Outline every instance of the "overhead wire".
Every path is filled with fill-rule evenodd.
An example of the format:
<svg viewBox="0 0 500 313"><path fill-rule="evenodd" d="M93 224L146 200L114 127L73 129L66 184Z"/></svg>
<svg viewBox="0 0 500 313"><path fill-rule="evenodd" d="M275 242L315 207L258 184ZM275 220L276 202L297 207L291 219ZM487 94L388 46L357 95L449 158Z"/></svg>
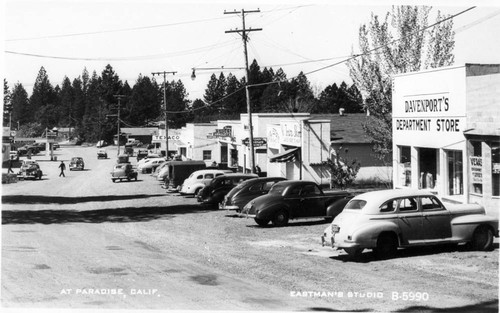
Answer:
<svg viewBox="0 0 500 313"><path fill-rule="evenodd" d="M406 38L412 36L416 35L423 32L428 29L465 13L475 8L477 8L474 6L466 9L455 14L449 16L443 19L425 27L421 29L415 31L409 34L393 40L385 44L371 49L363 53L359 54L355 54L345 59L334 63L303 74L308 75L349 61L364 55L369 55L376 51L393 44ZM279 83L284 81L273 81L271 82L247 85L246 87L253 87L261 86ZM212 103L204 105L207 107L215 103L219 102L225 99L231 95L244 89L245 87L242 87L234 92ZM298 77L298 75L291 78L286 79L285 81L289 81ZM179 111L175 113L182 113ZM188 110L183 112L189 112ZM201 109L201 107L196 109Z"/></svg>

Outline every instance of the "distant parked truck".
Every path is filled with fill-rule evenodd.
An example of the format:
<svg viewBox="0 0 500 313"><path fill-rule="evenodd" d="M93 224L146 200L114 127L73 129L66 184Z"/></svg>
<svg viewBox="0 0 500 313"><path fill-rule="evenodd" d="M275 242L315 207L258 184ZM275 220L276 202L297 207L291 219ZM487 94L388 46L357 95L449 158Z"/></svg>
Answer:
<svg viewBox="0 0 500 313"><path fill-rule="evenodd" d="M125 145L125 154L130 155L128 156L133 156L134 154L133 144L132 143L128 143L126 144Z"/></svg>
<svg viewBox="0 0 500 313"><path fill-rule="evenodd" d="M187 178L194 172L198 170L205 169L206 165L204 161L199 160L193 160L189 161L168 161L167 169L164 169L167 171L165 180L166 182L165 187L168 191L173 192L180 191L181 186L186 178Z"/></svg>
<svg viewBox="0 0 500 313"><path fill-rule="evenodd" d="M129 159L129 155L125 154L122 154L117 157L117 162L118 164L125 163L130 163Z"/></svg>

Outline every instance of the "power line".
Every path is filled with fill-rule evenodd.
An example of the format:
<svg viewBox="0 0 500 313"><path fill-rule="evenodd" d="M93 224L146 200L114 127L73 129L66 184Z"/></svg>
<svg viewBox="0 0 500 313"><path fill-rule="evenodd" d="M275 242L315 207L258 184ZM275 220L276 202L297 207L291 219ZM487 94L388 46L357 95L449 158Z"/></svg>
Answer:
<svg viewBox="0 0 500 313"><path fill-rule="evenodd" d="M45 55L19 52L6 50L5 53L10 54L28 56L41 58L58 59L67 60L90 61L133 61L151 59L155 59L171 57L178 55L183 55L192 54L200 52L207 50L211 50L215 48L219 45L218 48L228 46L234 42L230 40L217 45L212 45L206 46L199 48L162 54L150 55L146 56L124 57L111 58L111 57L98 58L82 57L67 57L61 56Z"/></svg>
<svg viewBox="0 0 500 313"><path fill-rule="evenodd" d="M217 17L215 18L210 18L194 20L164 24L132 27L126 28L108 30L104 30L89 32L85 32L64 34L50 35L34 37L17 38L7 39L4 41L9 42L24 41L44 39L58 38L71 37L83 36L104 34L111 33L133 31L146 30L151 29L169 27L183 25L194 24L199 23L203 23L216 20L227 19L231 17ZM292 9L296 10L304 7L313 6L311 5L302 5L298 6L266 11L263 12L273 12Z"/></svg>
<svg viewBox="0 0 500 313"><path fill-rule="evenodd" d="M364 55L369 55L378 50L382 48L390 45L402 40L407 37L417 34L446 21L452 19L473 9L477 7L474 6L457 13L435 23L424 28L402 37L394 40L384 45L374 48L370 50L365 53L353 55L345 59L309 72L302 74L306 75L314 73L346 62ZM275 81L271 82L261 83L259 84L247 85L247 87L254 87L267 85L279 83L283 81ZM231 94L224 97L210 104L206 104L205 108L210 105L214 104L223 100L237 92L241 91L244 87L237 90ZM295 76L284 81L289 81L299 76ZM200 107L199 110L204 107ZM188 110L183 112L189 112ZM180 111L176 113L181 113Z"/></svg>

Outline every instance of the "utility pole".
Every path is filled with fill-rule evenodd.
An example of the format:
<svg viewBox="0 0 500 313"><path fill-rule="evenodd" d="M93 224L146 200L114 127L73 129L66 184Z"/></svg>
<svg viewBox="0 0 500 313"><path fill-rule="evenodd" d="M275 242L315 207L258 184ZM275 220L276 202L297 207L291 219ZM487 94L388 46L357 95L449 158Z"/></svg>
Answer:
<svg viewBox="0 0 500 313"><path fill-rule="evenodd" d="M118 103L117 118L117 156L121 155L120 154L120 117L121 99L125 97L124 95L114 95L114 97L118 99ZM115 116L113 115L107 115L110 116Z"/></svg>
<svg viewBox="0 0 500 313"><path fill-rule="evenodd" d="M250 161L251 173L255 173L255 157L254 153L253 132L252 118L249 88L248 89L249 81L249 70L248 61L247 44L248 38L247 33L253 31L261 31L262 28L251 29L253 28L246 29L245 20L245 13L257 13L261 11L259 9L255 10L246 11L242 8L241 11L237 11L229 12L224 11L224 14L241 14L242 18L242 24L243 28L240 30L229 30L224 33L238 33L242 36L244 48L246 83L245 89L246 91L246 99L248 116L249 130L249 141L250 157Z"/></svg>
<svg viewBox="0 0 500 313"><path fill-rule="evenodd" d="M163 75L164 80L163 83L163 99L165 114L165 137L166 147L165 156L168 158L169 145L168 140L168 125L167 112L166 93L166 76L167 74L171 74L175 75L177 72L175 71L166 72L168 71L162 71L164 72L152 72L152 76L164 74Z"/></svg>

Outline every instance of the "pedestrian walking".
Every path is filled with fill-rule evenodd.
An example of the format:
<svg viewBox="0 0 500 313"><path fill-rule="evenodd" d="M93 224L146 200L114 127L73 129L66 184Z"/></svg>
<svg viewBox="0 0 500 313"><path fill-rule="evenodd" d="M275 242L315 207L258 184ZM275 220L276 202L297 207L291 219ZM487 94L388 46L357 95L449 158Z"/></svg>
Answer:
<svg viewBox="0 0 500 313"><path fill-rule="evenodd" d="M63 176L64 178L65 176L64 172L66 168L66 165L65 164L62 160L59 166L59 167L61 171L59 175L59 177Z"/></svg>
<svg viewBox="0 0 500 313"><path fill-rule="evenodd" d="M12 171L13 162L13 158L12 156L9 160L8 170L8 174L10 173L14 173L13 169Z"/></svg>

